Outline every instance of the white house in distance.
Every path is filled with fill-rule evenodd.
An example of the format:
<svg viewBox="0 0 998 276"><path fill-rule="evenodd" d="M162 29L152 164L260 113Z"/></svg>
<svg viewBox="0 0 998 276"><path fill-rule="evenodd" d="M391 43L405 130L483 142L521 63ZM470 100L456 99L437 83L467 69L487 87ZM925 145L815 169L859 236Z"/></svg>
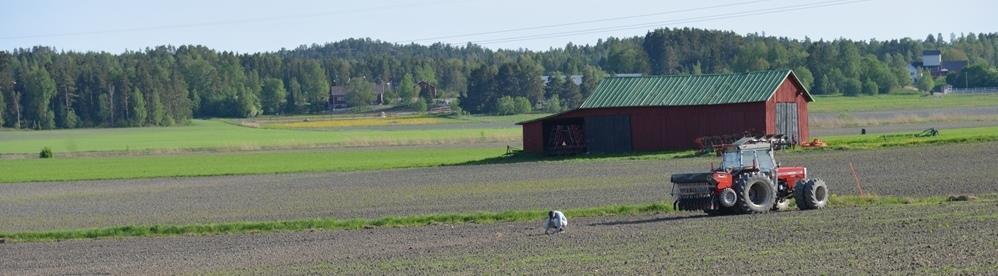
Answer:
<svg viewBox="0 0 998 276"><path fill-rule="evenodd" d="M922 53L922 57L921 61L910 63L907 68L913 83L917 82L922 77L921 72L923 68L929 71L933 77L944 76L951 72L958 72L964 68L967 64L967 61L943 61L941 50L924 50Z"/></svg>

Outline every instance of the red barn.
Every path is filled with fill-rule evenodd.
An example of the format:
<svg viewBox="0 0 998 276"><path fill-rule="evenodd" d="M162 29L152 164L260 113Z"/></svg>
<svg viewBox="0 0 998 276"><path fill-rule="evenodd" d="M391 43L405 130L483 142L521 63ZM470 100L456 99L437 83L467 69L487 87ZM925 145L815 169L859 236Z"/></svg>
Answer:
<svg viewBox="0 0 998 276"><path fill-rule="evenodd" d="M589 98L577 109L529 121L522 122L524 148L526 152L552 154L592 152L607 153L688 149L696 147L695 140L700 137L744 134L782 134L795 144L808 140L808 119L807 104L814 100L791 70L780 70L734 74L625 77L613 77L603 80Z"/></svg>

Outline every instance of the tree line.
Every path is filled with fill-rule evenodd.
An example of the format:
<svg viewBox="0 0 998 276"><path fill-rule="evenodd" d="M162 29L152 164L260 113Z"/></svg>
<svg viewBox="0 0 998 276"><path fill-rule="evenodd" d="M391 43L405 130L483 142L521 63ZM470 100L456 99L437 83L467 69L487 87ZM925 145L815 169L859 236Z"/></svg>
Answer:
<svg viewBox="0 0 998 276"><path fill-rule="evenodd" d="M435 86L437 98L459 98L460 108L471 113L505 114L535 111L556 112L576 107L593 91L601 78L616 73L667 74L700 74L741 72L777 69L793 69L814 94L880 94L907 86L932 87L933 83L911 83L906 66L920 59L922 50L939 49L946 60L968 60L974 76L951 76L928 80L962 87L971 82L989 84L998 64L998 33L950 35L949 41L938 34L921 39L870 40L866 41L794 39L689 28L656 30L639 37L603 39L592 45L573 45L542 51L514 50L493 50L472 44L458 46L443 44L396 44L368 39L353 39L260 53L239 53L219 51L202 46L164 46L120 53L60 51L49 47L0 51L0 127L39 129L93 127L165 126L188 123L192 118L229 117L251 117L263 114L305 114L327 112L330 86L341 85L348 89L348 102L355 106L373 103L372 85L390 84L385 99L389 104L406 104L425 95L418 83ZM572 79L581 74L581 84Z"/></svg>

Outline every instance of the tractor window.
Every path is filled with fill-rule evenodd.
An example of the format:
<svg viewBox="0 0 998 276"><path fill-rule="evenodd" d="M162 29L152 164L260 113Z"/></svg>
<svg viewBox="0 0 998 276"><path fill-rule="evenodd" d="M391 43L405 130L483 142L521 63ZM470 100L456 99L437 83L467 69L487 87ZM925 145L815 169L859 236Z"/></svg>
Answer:
<svg viewBox="0 0 998 276"><path fill-rule="evenodd" d="M772 156L772 151L768 150L764 151L760 150L761 151L755 151L758 163L759 169L765 171L769 171L775 169L775 164L774 160Z"/></svg>
<svg viewBox="0 0 998 276"><path fill-rule="evenodd" d="M745 150L741 152L741 162L743 167L751 167L753 166L753 162L756 158L755 155L755 151L749 150Z"/></svg>
<svg viewBox="0 0 998 276"><path fill-rule="evenodd" d="M736 168L757 166L761 170L767 171L772 170L776 167L771 151L765 150L745 150L738 153L733 152L725 153L724 162L724 168Z"/></svg>
<svg viewBox="0 0 998 276"><path fill-rule="evenodd" d="M741 162L739 157L739 152L735 151L728 151L724 153L723 158L722 169L735 169L741 167Z"/></svg>

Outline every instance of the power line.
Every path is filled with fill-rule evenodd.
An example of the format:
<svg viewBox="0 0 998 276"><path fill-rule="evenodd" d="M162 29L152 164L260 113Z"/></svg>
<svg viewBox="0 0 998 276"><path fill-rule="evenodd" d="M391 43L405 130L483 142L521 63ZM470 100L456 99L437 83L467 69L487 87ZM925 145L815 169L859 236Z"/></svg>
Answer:
<svg viewBox="0 0 998 276"><path fill-rule="evenodd" d="M308 18L340 14L346 14L379 11L439 4L445 2L452 2L457 0L439 0L437 1L411 3L396 5L385 5L373 7L342 10L337 10L317 12L266 17L262 17L238 19L185 24L180 24L140 27L80 32L13 36L0 37L0 40L7 40L31 38L42 38L55 37L76 36L145 31L175 29L203 27L251 23L267 22Z"/></svg>
<svg viewBox="0 0 998 276"><path fill-rule="evenodd" d="M797 5L786 6L774 8L735 12L715 15L686 18L682 19L638 24L596 28L554 33L535 34L502 38L491 39L475 41L470 41L470 43L477 44L492 44L531 40L549 38L574 36L583 34L602 33L602 32L643 28L688 23L709 21L777 13L833 6L851 4L862 2L867 2L873 0L835 0L822 2Z"/></svg>
<svg viewBox="0 0 998 276"><path fill-rule="evenodd" d="M755 0L724 4L702 7L678 10L667 11L652 13L627 16L614 17L555 24L516 28L491 31L439 36L397 41L392 43L411 43L425 41L476 36L524 31L561 27L575 25L596 23L621 20L670 14L681 13L721 8L745 5L771 1L774 0Z"/></svg>

